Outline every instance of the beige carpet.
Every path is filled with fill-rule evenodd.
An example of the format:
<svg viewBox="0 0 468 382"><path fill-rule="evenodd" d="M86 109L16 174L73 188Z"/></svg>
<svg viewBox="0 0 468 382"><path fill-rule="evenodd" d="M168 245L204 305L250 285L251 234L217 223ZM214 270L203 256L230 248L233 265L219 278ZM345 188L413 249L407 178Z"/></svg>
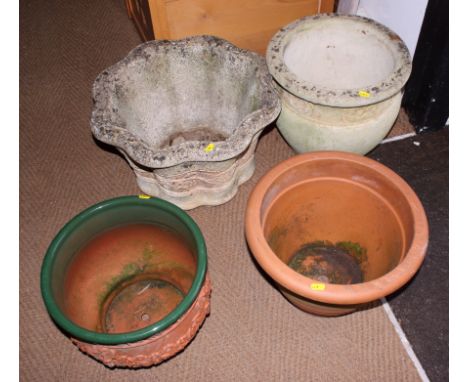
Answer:
<svg viewBox="0 0 468 382"><path fill-rule="evenodd" d="M42 302L39 286L39 276L42 259L49 243L63 224L81 210L104 199L139 192L131 170L121 156L94 141L90 133L89 121L92 104L90 89L94 78L100 71L117 61L141 41L126 13L123 0L79 1L22 1L20 7L20 275L20 376L22 381L354 381L410 381L419 380L415 369L381 306L339 318L314 317L298 310L288 303L257 268L246 246L243 231L243 217L248 195L260 176L277 163L293 154L274 128L269 130L261 139L256 156L257 168L254 177L242 187L234 199L223 206L197 209L189 213L199 224L205 236L209 251L209 270L213 281L212 312L195 339L183 353L159 366L141 370L109 369L78 351L49 318Z"/></svg>
<svg viewBox="0 0 468 382"><path fill-rule="evenodd" d="M414 127L411 124L407 115L403 108L401 108L398 116L396 121L392 128L387 135L384 141L398 139L398 137L407 137L411 134L416 134Z"/></svg>

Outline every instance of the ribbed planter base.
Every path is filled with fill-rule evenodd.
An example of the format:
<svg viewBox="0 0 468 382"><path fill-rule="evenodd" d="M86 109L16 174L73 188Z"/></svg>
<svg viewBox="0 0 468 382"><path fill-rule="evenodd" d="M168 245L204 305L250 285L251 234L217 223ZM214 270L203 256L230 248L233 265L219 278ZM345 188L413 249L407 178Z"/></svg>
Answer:
<svg viewBox="0 0 468 382"><path fill-rule="evenodd" d="M138 165L126 156L135 173L139 188L146 194L164 199L173 203L186 211L204 205L220 205L232 199L236 194L239 186L251 178L255 169L254 155L258 140L258 133L252 141L248 149L235 158L221 162L190 163L165 169L156 169L149 171Z"/></svg>

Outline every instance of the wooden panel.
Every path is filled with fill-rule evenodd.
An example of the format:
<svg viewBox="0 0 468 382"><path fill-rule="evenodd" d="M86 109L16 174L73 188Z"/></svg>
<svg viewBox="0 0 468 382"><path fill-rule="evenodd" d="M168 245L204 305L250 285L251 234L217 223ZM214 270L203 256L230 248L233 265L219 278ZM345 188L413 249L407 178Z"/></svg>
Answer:
<svg viewBox="0 0 468 382"><path fill-rule="evenodd" d="M151 13L154 34L155 38L160 39L171 39L171 32L169 28L167 16L166 11L166 0L148 0L149 6Z"/></svg>
<svg viewBox="0 0 468 382"><path fill-rule="evenodd" d="M146 41L154 39L153 24L152 15L150 10L149 5L147 0L126 0L126 6L129 17L133 19L135 25L142 39Z"/></svg>
<svg viewBox="0 0 468 382"><path fill-rule="evenodd" d="M153 28L155 32L155 37L159 39L178 39L192 35L209 34L218 36L226 39L240 47L264 54L269 41L274 34L283 26L301 17L322 12L329 12L333 11L334 0L240 0L230 1L208 0L149 0L153 21Z"/></svg>
<svg viewBox="0 0 468 382"><path fill-rule="evenodd" d="M330 13L334 12L335 8L335 3L338 3L338 0L323 0L319 2L319 13Z"/></svg>

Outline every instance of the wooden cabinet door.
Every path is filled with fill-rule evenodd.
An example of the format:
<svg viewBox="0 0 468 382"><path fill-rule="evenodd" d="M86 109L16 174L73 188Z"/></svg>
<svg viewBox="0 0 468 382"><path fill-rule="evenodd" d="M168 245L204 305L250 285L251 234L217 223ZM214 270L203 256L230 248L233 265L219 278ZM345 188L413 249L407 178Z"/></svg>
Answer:
<svg viewBox="0 0 468 382"><path fill-rule="evenodd" d="M280 28L299 18L319 13L333 12L334 6L334 0L232 0L228 1L214 0L147 0L151 16L151 21L155 39L178 39L193 35L200 35L204 34L215 35L223 38L242 48L252 50L264 54L270 39Z"/></svg>

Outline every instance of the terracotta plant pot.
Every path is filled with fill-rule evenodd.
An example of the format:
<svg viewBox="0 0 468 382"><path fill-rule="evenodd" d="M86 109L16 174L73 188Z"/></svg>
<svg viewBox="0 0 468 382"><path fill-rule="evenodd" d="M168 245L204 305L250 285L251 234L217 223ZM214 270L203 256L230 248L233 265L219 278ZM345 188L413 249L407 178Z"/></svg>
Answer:
<svg viewBox="0 0 468 382"><path fill-rule="evenodd" d="M111 367L138 367L154 365L174 355L185 347L195 335L209 312L211 285L207 272L206 245L197 224L182 210L166 201L146 197L128 196L108 200L95 205L80 213L66 224L53 240L43 261L41 276L41 289L46 308L55 322L70 335L73 342L83 351Z"/></svg>
<svg viewBox="0 0 468 382"><path fill-rule="evenodd" d="M93 89L94 107L91 120L92 132L97 139L118 148L134 170L139 188L147 194L163 198L186 210L202 205L217 205L229 201L236 193L239 185L248 180L254 172L254 153L259 136L264 128L278 116L281 107L263 56L240 49L226 41L212 36L197 36L175 41L152 41L144 43L130 52L126 58L101 73L96 79Z"/></svg>
<svg viewBox="0 0 468 382"><path fill-rule="evenodd" d="M282 135L295 151L300 153L323 150L338 150L365 154L374 148L387 134L397 118L402 98L402 89L411 73L411 56L403 41L392 31L375 21L358 16L326 14L301 18L286 26L276 33L269 44L266 56L269 71L277 82L277 90L281 98L282 108L277 124Z"/></svg>
<svg viewBox="0 0 468 382"><path fill-rule="evenodd" d="M354 154L330 151L299 155L281 163L268 172L259 182L253 190L248 203L245 220L247 241L257 262L272 278L286 298L298 307L308 312L328 316L340 315L354 311L359 306L388 295L403 286L418 270L425 256L428 240L428 224L424 210L417 196L405 181L388 168L371 159Z"/></svg>

